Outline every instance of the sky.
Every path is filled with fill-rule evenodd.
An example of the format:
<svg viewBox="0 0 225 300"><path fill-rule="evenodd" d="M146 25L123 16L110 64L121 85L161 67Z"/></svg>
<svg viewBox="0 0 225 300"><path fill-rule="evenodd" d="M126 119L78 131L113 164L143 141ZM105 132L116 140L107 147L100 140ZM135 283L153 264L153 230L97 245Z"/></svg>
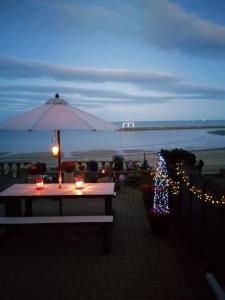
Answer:
<svg viewBox="0 0 225 300"><path fill-rule="evenodd" d="M74 106L110 121L121 121L194 120L203 119L220 120L224 119L225 105L225 0L206 0L202 1L190 0L74 0L1 0L0 5L0 121L42 104L57 93Z"/></svg>

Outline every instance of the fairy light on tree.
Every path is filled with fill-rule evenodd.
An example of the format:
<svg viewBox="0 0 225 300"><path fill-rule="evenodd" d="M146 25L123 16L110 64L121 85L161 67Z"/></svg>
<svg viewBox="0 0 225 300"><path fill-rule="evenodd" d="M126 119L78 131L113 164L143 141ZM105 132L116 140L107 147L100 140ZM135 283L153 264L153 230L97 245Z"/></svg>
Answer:
<svg viewBox="0 0 225 300"><path fill-rule="evenodd" d="M163 214L167 214L170 212L169 209L168 200L169 196L168 194L169 180L167 170L166 163L164 159L160 153L158 155L158 162L156 166L156 170L154 180L154 196L153 209L154 213Z"/></svg>

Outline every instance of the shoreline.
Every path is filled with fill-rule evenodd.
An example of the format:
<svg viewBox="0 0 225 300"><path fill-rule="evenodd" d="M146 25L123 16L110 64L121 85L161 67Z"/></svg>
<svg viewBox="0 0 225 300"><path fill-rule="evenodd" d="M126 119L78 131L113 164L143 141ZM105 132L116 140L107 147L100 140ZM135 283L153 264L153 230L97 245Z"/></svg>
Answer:
<svg viewBox="0 0 225 300"><path fill-rule="evenodd" d="M189 126L150 126L142 127L138 127L120 128L116 130L119 131L138 131L155 130L182 130L199 129L225 129L225 126L223 125L198 125L200 126L195 125L191 125Z"/></svg>

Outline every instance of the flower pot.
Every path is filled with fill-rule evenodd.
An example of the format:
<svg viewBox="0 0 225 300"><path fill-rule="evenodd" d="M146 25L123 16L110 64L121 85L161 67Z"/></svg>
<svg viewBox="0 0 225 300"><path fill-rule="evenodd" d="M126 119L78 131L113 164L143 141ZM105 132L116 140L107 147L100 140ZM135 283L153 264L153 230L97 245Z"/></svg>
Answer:
<svg viewBox="0 0 225 300"><path fill-rule="evenodd" d="M27 179L28 183L36 183L36 179L41 176L41 174L37 174L31 175L33 174L28 174Z"/></svg>

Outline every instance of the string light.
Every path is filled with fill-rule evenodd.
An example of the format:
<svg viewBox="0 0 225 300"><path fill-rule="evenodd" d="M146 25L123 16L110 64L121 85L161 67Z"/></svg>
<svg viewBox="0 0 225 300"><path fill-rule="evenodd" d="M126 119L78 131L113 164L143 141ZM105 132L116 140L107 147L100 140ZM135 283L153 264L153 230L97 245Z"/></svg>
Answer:
<svg viewBox="0 0 225 300"><path fill-rule="evenodd" d="M218 205L225 204L225 195L222 195L219 199L214 196L209 192L204 192L201 188L191 184L189 177L190 176L187 176L183 168L183 164L181 163L177 163L175 168L176 174L181 180L186 188L194 195L199 199L205 202L206 202L210 203L214 205ZM171 192L174 195L178 195L181 189L181 185L179 181L176 182L170 178L169 177L169 181Z"/></svg>
<svg viewBox="0 0 225 300"><path fill-rule="evenodd" d="M165 161L159 152L158 157L158 162L156 166L156 169L154 177L154 198L153 207L154 213L163 214L167 214L171 211L169 211L168 198L169 190L168 192L169 183L167 170Z"/></svg>
<svg viewBox="0 0 225 300"><path fill-rule="evenodd" d="M168 201L168 191L169 187L172 195L177 196L180 192L182 188L182 185L186 187L194 196L203 201L209 203L213 205L225 205L225 195L223 195L219 198L216 198L216 196L213 196L211 192L204 192L201 188L191 184L189 177L185 172L183 166L184 168L184 163L177 163L175 169L175 174L177 177L176 181L169 177L167 172L166 165L165 161L161 155L159 154L155 172L149 174L153 177L155 184L154 202L153 207L155 211L167 213L169 212Z"/></svg>

